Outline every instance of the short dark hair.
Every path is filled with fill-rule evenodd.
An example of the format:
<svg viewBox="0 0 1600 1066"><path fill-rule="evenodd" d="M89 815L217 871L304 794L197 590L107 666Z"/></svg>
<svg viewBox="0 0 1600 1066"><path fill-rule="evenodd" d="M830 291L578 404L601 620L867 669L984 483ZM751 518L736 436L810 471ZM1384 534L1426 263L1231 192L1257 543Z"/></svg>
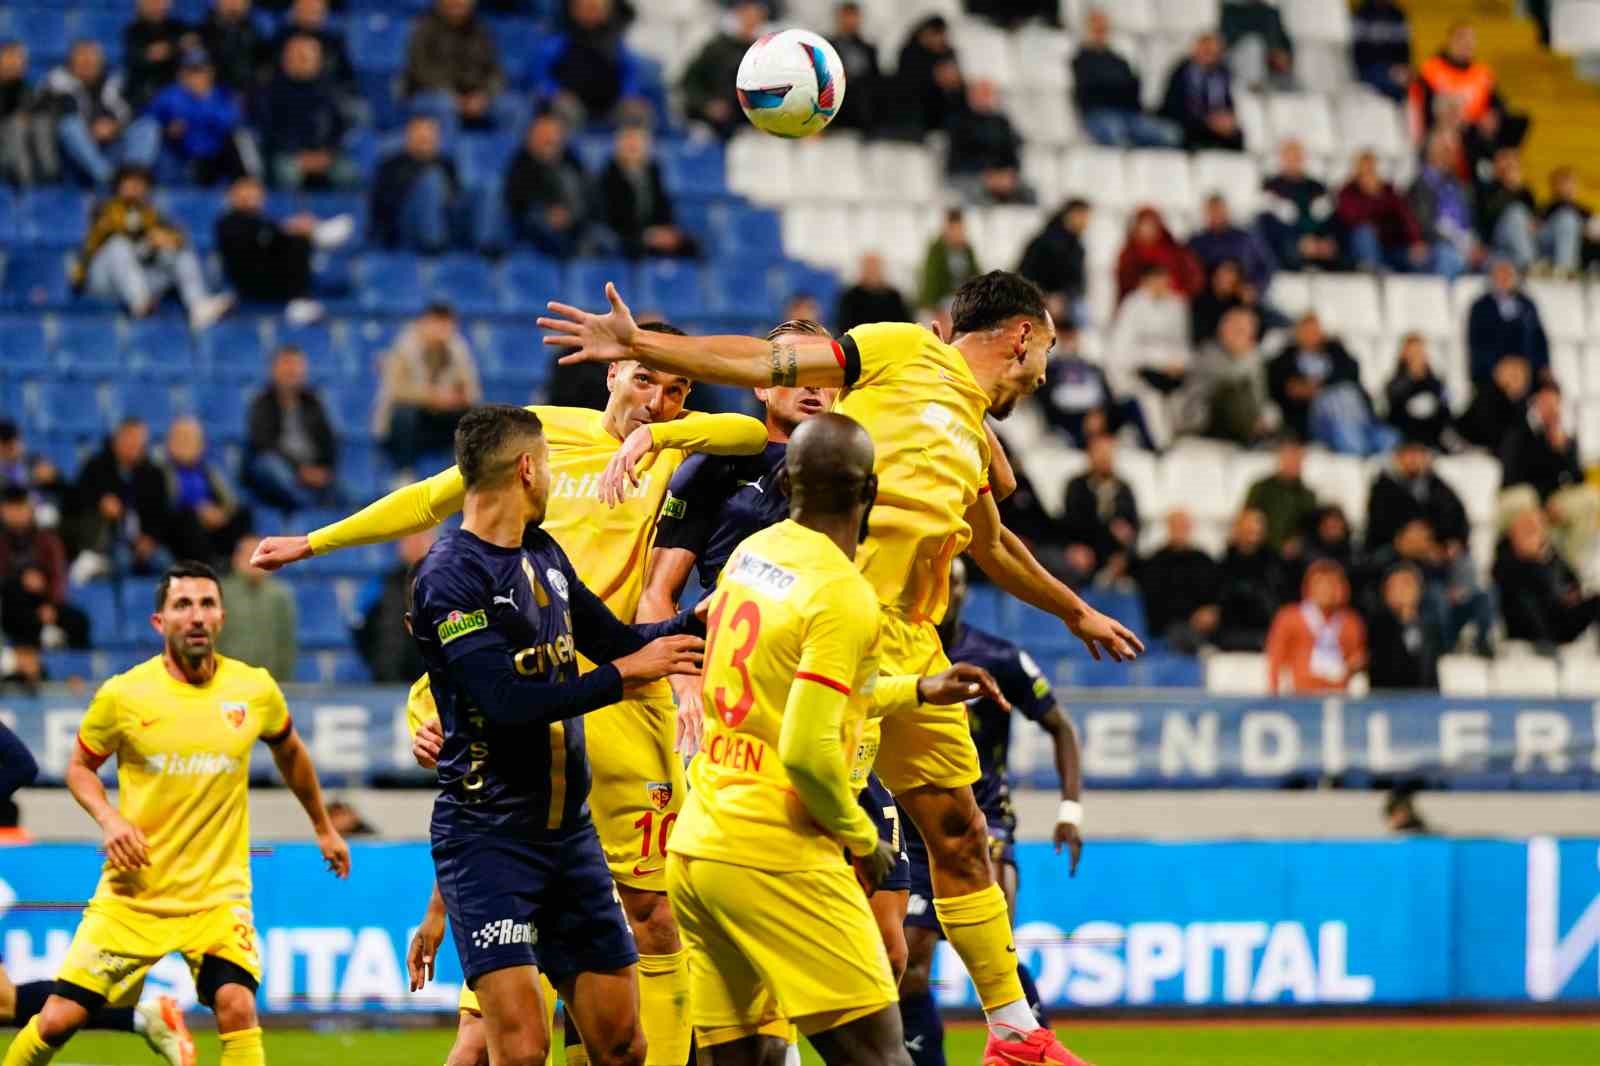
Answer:
<svg viewBox="0 0 1600 1066"><path fill-rule="evenodd" d="M146 185L150 186L154 184L153 171L147 166L131 163L124 163L117 168L113 175L111 188L114 192L122 182L130 178L137 178L143 180Z"/></svg>
<svg viewBox="0 0 1600 1066"><path fill-rule="evenodd" d="M172 581L179 579L192 578L209 580L217 586L219 604L222 596L220 577L212 567L203 562L195 560L183 560L173 564L164 573L155 590L154 609L157 613L163 612Z"/></svg>
<svg viewBox="0 0 1600 1066"><path fill-rule="evenodd" d="M429 302L423 310L423 316L432 316L448 318L453 320L457 315L452 304L442 299L436 299Z"/></svg>
<svg viewBox="0 0 1600 1066"><path fill-rule="evenodd" d="M454 442L455 458L466 488L471 489L498 474L495 465L500 453L508 443L519 437L537 437L543 434L542 422L533 411L513 405L489 404L472 408L458 421Z"/></svg>
<svg viewBox="0 0 1600 1066"><path fill-rule="evenodd" d="M780 336L798 334L826 337L831 339L832 335L828 329L822 324L810 319L789 319L776 326L766 334L766 339L774 340Z"/></svg>
<svg viewBox="0 0 1600 1066"><path fill-rule="evenodd" d="M1079 197L1074 197L1067 200L1062 209L1061 214L1067 214L1082 209L1088 209L1092 206L1086 199Z"/></svg>
<svg viewBox="0 0 1600 1066"><path fill-rule="evenodd" d="M27 488L21 484L7 483L0 491L0 504L6 504L27 503L30 498Z"/></svg>
<svg viewBox="0 0 1600 1066"><path fill-rule="evenodd" d="M991 329L1014 317L1021 316L1043 321L1047 314L1045 297L1038 285L1016 273L996 270L971 278L960 286L954 296L951 307L953 333L957 335Z"/></svg>

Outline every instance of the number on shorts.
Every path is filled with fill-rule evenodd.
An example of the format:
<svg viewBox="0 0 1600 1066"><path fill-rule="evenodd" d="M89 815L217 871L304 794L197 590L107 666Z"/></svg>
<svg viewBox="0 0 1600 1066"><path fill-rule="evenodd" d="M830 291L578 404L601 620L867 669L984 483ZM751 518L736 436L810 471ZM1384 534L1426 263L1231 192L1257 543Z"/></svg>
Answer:
<svg viewBox="0 0 1600 1066"><path fill-rule="evenodd" d="M640 859L647 859L651 856L653 842L658 854L665 855L671 830L678 816L676 811L666 813L661 820L658 833L653 836L652 831L654 824L654 812L648 810L632 825L641 831L641 842Z"/></svg>
<svg viewBox="0 0 1600 1066"><path fill-rule="evenodd" d="M897 853L900 851L900 827L898 806L890 803L882 808L883 814L890 824L891 828L890 846L891 850Z"/></svg>
<svg viewBox="0 0 1600 1066"><path fill-rule="evenodd" d="M745 600L735 611L729 623L729 629L737 628L742 622L746 627L746 635L742 644L734 651L729 665L739 673L743 689L737 700L730 706L727 701L727 690L719 684L713 694L713 703L720 719L730 728L737 728L748 714L753 704L754 696L752 683L746 664L756 645L761 625L760 607L753 601ZM728 595L725 591L718 600L709 618L709 636L706 660L711 661L721 630L719 626Z"/></svg>

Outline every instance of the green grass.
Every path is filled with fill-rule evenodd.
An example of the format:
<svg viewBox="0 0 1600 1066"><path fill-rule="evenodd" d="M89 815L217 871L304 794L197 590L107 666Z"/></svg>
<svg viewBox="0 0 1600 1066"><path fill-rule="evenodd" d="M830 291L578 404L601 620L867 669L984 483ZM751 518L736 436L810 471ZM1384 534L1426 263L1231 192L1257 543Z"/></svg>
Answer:
<svg viewBox="0 0 1600 1066"><path fill-rule="evenodd" d="M1600 1024L1571 1022L1473 1022L1469 1024L1413 1022L1366 1024L1268 1023L1184 1024L1165 1023L1071 1024L1059 1028L1075 1051L1102 1066L1293 1066L1300 1063L1339 1066L1593 1066L1600 1061ZM269 1066L324 1066L347 1063L364 1066L440 1066L453 1036L449 1030L329 1033L268 1030L266 1043ZM136 1037L93 1032L73 1041L57 1058L55 1066L149 1066L156 1061ZM983 1034L973 1028L955 1028L950 1031L946 1049L951 1066L977 1066ZM201 1066L213 1066L219 1059L214 1035L198 1034Z"/></svg>

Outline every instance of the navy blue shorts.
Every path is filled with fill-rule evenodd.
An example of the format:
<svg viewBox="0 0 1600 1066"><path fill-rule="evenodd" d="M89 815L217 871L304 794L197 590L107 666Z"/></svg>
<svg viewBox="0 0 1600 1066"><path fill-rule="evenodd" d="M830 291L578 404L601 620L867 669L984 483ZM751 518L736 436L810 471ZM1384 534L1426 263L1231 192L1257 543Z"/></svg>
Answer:
<svg viewBox="0 0 1600 1066"><path fill-rule="evenodd" d="M933 904L934 895L931 883L930 865L926 845L910 821L905 819L906 849L910 862L909 894L906 920L904 924L908 927L927 928L943 934ZM989 848L992 860L998 865L1009 865L1015 867L1015 829L1002 821L988 821Z"/></svg>
<svg viewBox="0 0 1600 1066"><path fill-rule="evenodd" d="M885 891L906 891L910 886L910 863L906 849L906 834L901 814L890 792L874 774L870 774L866 786L858 795L858 801L877 828L880 840L889 844L897 853L897 860L879 889Z"/></svg>
<svg viewBox="0 0 1600 1066"><path fill-rule="evenodd" d="M535 965L556 985L580 973L613 971L635 963L639 956L593 824L586 822L560 839L541 841L476 833L451 836L436 830L432 846L436 875L467 986L484 974L514 966Z"/></svg>

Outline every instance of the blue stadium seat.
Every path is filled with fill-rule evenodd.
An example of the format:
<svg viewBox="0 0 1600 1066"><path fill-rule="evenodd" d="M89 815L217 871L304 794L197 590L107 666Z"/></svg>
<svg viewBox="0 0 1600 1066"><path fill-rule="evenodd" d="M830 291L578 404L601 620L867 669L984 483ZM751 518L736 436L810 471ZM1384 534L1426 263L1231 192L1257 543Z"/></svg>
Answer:
<svg viewBox="0 0 1600 1066"><path fill-rule="evenodd" d="M36 71L46 70L66 56L68 41L66 12L58 8L17 7L0 8L0 38L18 39L28 47L32 69Z"/></svg>
<svg viewBox="0 0 1600 1066"><path fill-rule="evenodd" d="M102 47L108 66L112 68L120 67L124 52L122 32L130 17L125 10L94 10L86 9L79 11L71 29L73 38L87 38L97 41Z"/></svg>
<svg viewBox="0 0 1600 1066"><path fill-rule="evenodd" d="M88 230L90 202L89 193L76 189L67 187L37 188L20 200L21 224L21 237L25 243L50 246L77 245L81 244Z"/></svg>
<svg viewBox="0 0 1600 1066"><path fill-rule="evenodd" d="M358 70L386 73L396 72L404 66L405 55L410 29L409 20L403 13L364 12L350 16L347 35L348 49L353 63Z"/></svg>
<svg viewBox="0 0 1600 1066"><path fill-rule="evenodd" d="M836 305L840 287L837 276L830 271L814 267L799 261L786 259L776 263L770 273L770 283L774 288L773 297L780 304L797 295L808 295L816 299L829 315Z"/></svg>
<svg viewBox="0 0 1600 1066"><path fill-rule="evenodd" d="M43 657L46 674L50 680L61 681L75 677L89 679L97 677L95 659L95 653L89 650L69 649L59 649L45 652ZM91 639L97 639L98 635L91 629Z"/></svg>
<svg viewBox="0 0 1600 1066"><path fill-rule="evenodd" d="M229 442L243 439L247 432L246 420L248 399L253 390L238 383L215 382L196 385L190 392L190 401L200 418L209 438L219 442Z"/></svg>
<svg viewBox="0 0 1600 1066"><path fill-rule="evenodd" d="M499 285L494 272L482 257L474 255L447 255L437 262L428 285L428 302L442 300L452 305L459 314L492 313L500 309Z"/></svg>
<svg viewBox="0 0 1600 1066"><path fill-rule="evenodd" d="M457 137L455 155L459 179L466 188L481 190L483 195L497 195L511 159L519 147L520 131L508 132L466 132ZM506 51L502 43L502 56Z"/></svg>
<svg viewBox="0 0 1600 1066"><path fill-rule="evenodd" d="M111 377L122 372L124 368L119 349L119 333L115 319L109 315L58 316L54 334L51 339L52 361L58 371L70 377L98 379Z"/></svg>
<svg viewBox="0 0 1600 1066"><path fill-rule="evenodd" d="M3 293L6 305L13 308L39 310L69 306L73 299L67 279L65 254L59 251L43 249L25 250L18 249L10 252L6 257Z"/></svg>
<svg viewBox="0 0 1600 1066"><path fill-rule="evenodd" d="M295 327L285 325L278 330L273 348L285 345L298 346L306 355L310 380L318 386L333 382L350 381L358 376L354 360L332 327L324 323Z"/></svg>
<svg viewBox="0 0 1600 1066"><path fill-rule="evenodd" d="M764 257L744 257L729 259L718 255L710 268L708 309L720 315L747 315L767 322L757 332L764 332L778 316L781 303L774 293L772 261Z"/></svg>
<svg viewBox="0 0 1600 1066"><path fill-rule="evenodd" d="M338 473L340 484L358 500L365 502L376 499L385 493L388 487L383 479L386 466L378 447L371 439L368 430L370 419L370 412L360 424L360 433L352 439L342 441L339 448ZM319 528L320 524L307 523L307 528ZM334 520L342 518L341 514L334 516Z"/></svg>
<svg viewBox="0 0 1600 1066"><path fill-rule="evenodd" d="M726 216L722 231L722 245L720 251L730 254L776 260L783 256L783 247L780 224L777 214L771 210L730 204L726 209Z"/></svg>
<svg viewBox="0 0 1600 1066"><path fill-rule="evenodd" d="M76 435L34 434L27 441L30 450L48 459L66 477L71 477L79 470L84 453L89 445ZM14 412L21 408L7 408ZM94 446L98 446L98 441L94 441Z"/></svg>
<svg viewBox="0 0 1600 1066"><path fill-rule="evenodd" d="M50 365L43 321L37 316L8 316L0 317L0 373L17 377L47 373Z"/></svg>
<svg viewBox="0 0 1600 1066"><path fill-rule="evenodd" d="M9 247L20 241L20 206L10 187L0 187L0 246Z"/></svg>
<svg viewBox="0 0 1600 1066"><path fill-rule="evenodd" d="M347 324L345 341L353 358L364 374L376 376L379 372L382 357L394 343L402 327L401 322L379 319L354 320Z"/></svg>
<svg viewBox="0 0 1600 1066"><path fill-rule="evenodd" d="M705 282L699 266L690 261L653 259L645 262L640 269L636 296L631 298L633 305L641 310L657 311L674 320L704 314L708 304Z"/></svg>
<svg viewBox="0 0 1600 1066"><path fill-rule="evenodd" d="M150 425L152 436L159 439L175 415L172 386L162 383L148 383L124 380L107 384L105 392L108 422L114 423L122 417L136 415L143 418Z"/></svg>
<svg viewBox="0 0 1600 1066"><path fill-rule="evenodd" d="M350 650L336 650L318 654L327 657L330 665L324 668L327 676L327 683L344 685L357 684L371 684L373 679L370 669L358 653Z"/></svg>
<svg viewBox="0 0 1600 1066"><path fill-rule="evenodd" d="M337 607L337 590L334 582L315 578L290 579L295 597L298 615L297 626L301 641L308 644L325 644L344 645L348 639L346 624L341 612Z"/></svg>
<svg viewBox="0 0 1600 1066"><path fill-rule="evenodd" d="M359 286L358 303L363 309L393 314L413 314L420 311L425 299L419 259L415 255L405 252L374 252L365 256L356 269Z"/></svg>
<svg viewBox="0 0 1600 1066"><path fill-rule="evenodd" d="M981 584L969 585L969 591L961 615L961 620L968 625L991 632L997 632L1002 624L1000 607L1004 594L992 586Z"/></svg>
<svg viewBox="0 0 1600 1066"><path fill-rule="evenodd" d="M529 253L520 253L508 257L502 265L500 291L502 311L543 313L547 301L563 294L563 277L561 264L557 261Z"/></svg>
<svg viewBox="0 0 1600 1066"><path fill-rule="evenodd" d="M218 189L174 188L157 192L155 199L157 207L187 233L193 246L203 252L215 246L215 222L227 207Z"/></svg>
<svg viewBox="0 0 1600 1066"><path fill-rule="evenodd" d="M726 190L726 161L722 143L713 140L683 139L658 144L658 155L664 180L670 191L680 197L701 197L723 194Z"/></svg>
<svg viewBox="0 0 1600 1066"><path fill-rule="evenodd" d="M542 342L543 332L530 322L508 322L486 326L482 330L486 363L490 366L497 389L526 390L541 387L547 379L554 349L547 349ZM516 396L495 395L495 399L505 402L516 402Z"/></svg>
<svg viewBox="0 0 1600 1066"><path fill-rule="evenodd" d="M576 259L568 265L564 301L582 308L595 309L605 303L604 286L607 281L615 282L626 300L637 288L634 265L624 259Z"/></svg>
<svg viewBox="0 0 1600 1066"><path fill-rule="evenodd" d="M116 589L109 581L99 580L69 590L68 601L85 612L89 618L92 640L98 646L115 645L122 639L122 614Z"/></svg>
<svg viewBox="0 0 1600 1066"><path fill-rule="evenodd" d="M1204 686L1204 673L1202 665L1196 657L1178 654L1147 654L1135 663L1134 675L1138 686L1146 688L1199 688Z"/></svg>
<svg viewBox="0 0 1600 1066"><path fill-rule="evenodd" d="M262 320L249 316L234 316L223 320L200 336L201 353L210 378L241 382L258 382L265 376L267 350Z"/></svg>
<svg viewBox="0 0 1600 1066"><path fill-rule="evenodd" d="M127 371L135 376L150 380L173 382L193 380L196 362L192 336L182 320L171 317L162 316L130 321L127 325L121 353Z"/></svg>
<svg viewBox="0 0 1600 1066"><path fill-rule="evenodd" d="M371 390L358 383L342 383L324 387L321 394L336 434L342 437L365 438L369 436L375 397Z"/></svg>

